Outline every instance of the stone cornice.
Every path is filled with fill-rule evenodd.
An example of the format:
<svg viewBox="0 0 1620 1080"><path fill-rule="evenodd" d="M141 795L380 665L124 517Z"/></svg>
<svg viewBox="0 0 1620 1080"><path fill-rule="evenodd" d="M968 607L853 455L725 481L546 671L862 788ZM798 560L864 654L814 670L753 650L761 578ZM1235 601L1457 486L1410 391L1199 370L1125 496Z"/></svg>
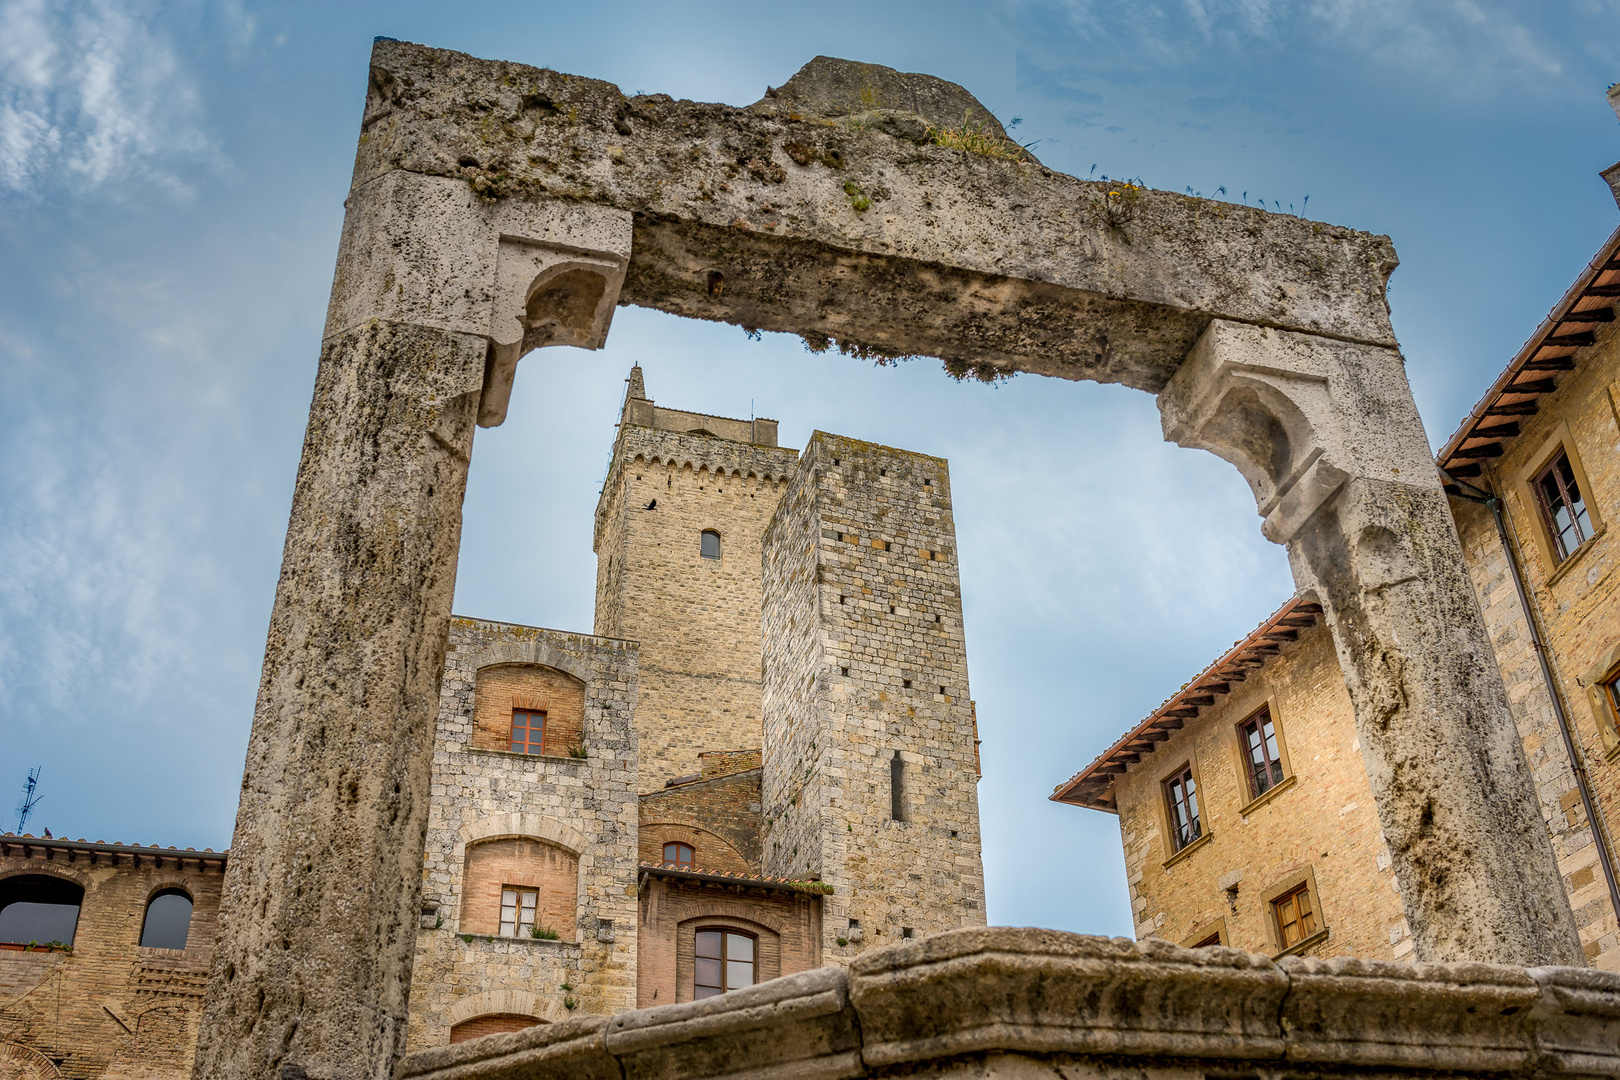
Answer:
<svg viewBox="0 0 1620 1080"><path fill-rule="evenodd" d="M936 1065L987 1054L1054 1059L1195 1077L1206 1071L1307 1069L1314 1075L1412 1075L1613 1076L1620 1073L1620 975L1587 969L1288 958L1280 962L1228 948L1186 949L1152 939L1139 943L1029 928L955 931L867 953L844 972L824 967L707 1000L579 1019L419 1053L402 1061L398 1077L431 1080L537 1077L689 1077L790 1075L799 1080L861 1077L929 1061Z"/></svg>

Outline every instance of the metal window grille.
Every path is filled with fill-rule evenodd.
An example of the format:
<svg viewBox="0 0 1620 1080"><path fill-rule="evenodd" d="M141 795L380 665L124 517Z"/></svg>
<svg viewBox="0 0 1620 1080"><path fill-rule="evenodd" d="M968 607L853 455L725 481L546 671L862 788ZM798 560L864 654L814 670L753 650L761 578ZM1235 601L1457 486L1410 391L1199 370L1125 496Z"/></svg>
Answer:
<svg viewBox="0 0 1620 1080"><path fill-rule="evenodd" d="M694 999L701 999L753 985L755 981L755 940L751 935L729 930L706 929L695 932Z"/></svg>
<svg viewBox="0 0 1620 1080"><path fill-rule="evenodd" d="M1197 799L1196 783L1190 766L1164 783L1170 812L1173 844L1176 850L1180 850L1201 836L1201 827Z"/></svg>
<svg viewBox="0 0 1620 1080"><path fill-rule="evenodd" d="M1560 563L1566 559L1587 540L1591 538L1593 530L1585 503L1566 452L1561 451L1536 478L1533 484Z"/></svg>
<svg viewBox="0 0 1620 1080"><path fill-rule="evenodd" d="M510 746L511 752L529 754L542 754L546 713L540 710L514 709L511 732Z"/></svg>
<svg viewBox="0 0 1620 1080"><path fill-rule="evenodd" d="M1240 735L1244 747L1251 798L1256 798L1281 782L1284 776L1275 729L1269 710L1265 708L1240 725Z"/></svg>
<svg viewBox="0 0 1620 1080"><path fill-rule="evenodd" d="M502 889L500 936L517 937L529 933L535 925L538 897L538 890L507 886Z"/></svg>

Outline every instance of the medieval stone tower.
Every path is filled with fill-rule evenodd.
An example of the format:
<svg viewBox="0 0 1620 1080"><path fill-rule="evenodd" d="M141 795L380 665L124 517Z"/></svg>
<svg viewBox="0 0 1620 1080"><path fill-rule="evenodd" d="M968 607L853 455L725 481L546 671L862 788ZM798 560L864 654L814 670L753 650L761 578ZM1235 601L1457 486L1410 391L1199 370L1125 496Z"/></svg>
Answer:
<svg viewBox="0 0 1620 1080"><path fill-rule="evenodd" d="M641 791L661 790L669 779L699 772L699 752L761 748L761 539L798 457L796 451L778 447L776 420L737 420L659 407L647 398L640 366L632 369L609 470L596 512L594 547L598 560L594 633L640 643L640 693L635 713Z"/></svg>
<svg viewBox="0 0 1620 1080"><path fill-rule="evenodd" d="M977 807L976 724L969 690L948 472L945 460L817 432L813 436L764 536L763 847L766 874L818 878L833 886L823 921L823 962L845 963L855 950L958 927L986 925Z"/></svg>

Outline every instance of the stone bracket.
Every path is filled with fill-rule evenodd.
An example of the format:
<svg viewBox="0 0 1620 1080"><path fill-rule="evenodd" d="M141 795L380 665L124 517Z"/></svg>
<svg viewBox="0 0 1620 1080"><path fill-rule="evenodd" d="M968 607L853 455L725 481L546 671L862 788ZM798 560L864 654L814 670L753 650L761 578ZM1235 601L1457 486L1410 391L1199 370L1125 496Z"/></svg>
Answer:
<svg viewBox="0 0 1620 1080"><path fill-rule="evenodd" d="M550 344L599 349L605 340L631 255L631 213L587 204L506 199L489 202L478 197L465 181L395 170L356 187L349 199L324 336L328 338L377 319L482 336L491 344L478 420L481 426L495 426L504 419L517 360L529 350Z"/></svg>
<svg viewBox="0 0 1620 1080"><path fill-rule="evenodd" d="M1421 425L1407 389L1401 359L1393 350L1215 319L1158 398L1165 436L1176 444L1209 450L1234 464L1252 487L1267 539L1284 545L1354 477L1370 477L1426 487L1437 485Z"/></svg>

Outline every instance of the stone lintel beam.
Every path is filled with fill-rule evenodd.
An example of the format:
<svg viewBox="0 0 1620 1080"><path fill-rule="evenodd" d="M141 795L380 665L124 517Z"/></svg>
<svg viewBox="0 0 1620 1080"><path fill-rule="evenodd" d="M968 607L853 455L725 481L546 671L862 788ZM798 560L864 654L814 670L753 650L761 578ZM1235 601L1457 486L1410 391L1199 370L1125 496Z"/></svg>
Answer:
<svg viewBox="0 0 1620 1080"><path fill-rule="evenodd" d="M1484 623L1398 351L1219 321L1213 322L1159 399L1167 440L1212 451L1237 466L1253 489L1267 538L1286 545L1297 585L1321 603L1352 698L1362 753L1420 960L1581 964L1583 959L1573 918Z"/></svg>
<svg viewBox="0 0 1620 1080"><path fill-rule="evenodd" d="M745 109L652 96L626 97L610 83L399 42L377 41L354 178L356 190L395 170L452 178L496 205L546 201L613 209L636 215L633 250L620 302L752 327L832 337L881 350L1159 390L1212 317L1393 347L1384 286L1397 261L1388 238L1227 203L1150 190L1125 199L1120 185L1066 177L1032 161L986 157L840 120L797 114L775 102Z"/></svg>
<svg viewBox="0 0 1620 1080"><path fill-rule="evenodd" d="M1417 965L1348 959L1280 961L1223 947L1190 950L1152 939L1140 943L1040 930L999 928L958 930L867 953L846 972L825 968L709 999L527 1029L412 1055L399 1066L398 1080L595 1080L600 1076L644 1080L780 1076L818 1080L897 1075L983 1077L1149 1075L1167 1080L1200 1080L1208 1074L1421 1077L1437 1075L1613 1076L1620 1068L1620 975L1586 969L1513 967L1481 964Z"/></svg>

